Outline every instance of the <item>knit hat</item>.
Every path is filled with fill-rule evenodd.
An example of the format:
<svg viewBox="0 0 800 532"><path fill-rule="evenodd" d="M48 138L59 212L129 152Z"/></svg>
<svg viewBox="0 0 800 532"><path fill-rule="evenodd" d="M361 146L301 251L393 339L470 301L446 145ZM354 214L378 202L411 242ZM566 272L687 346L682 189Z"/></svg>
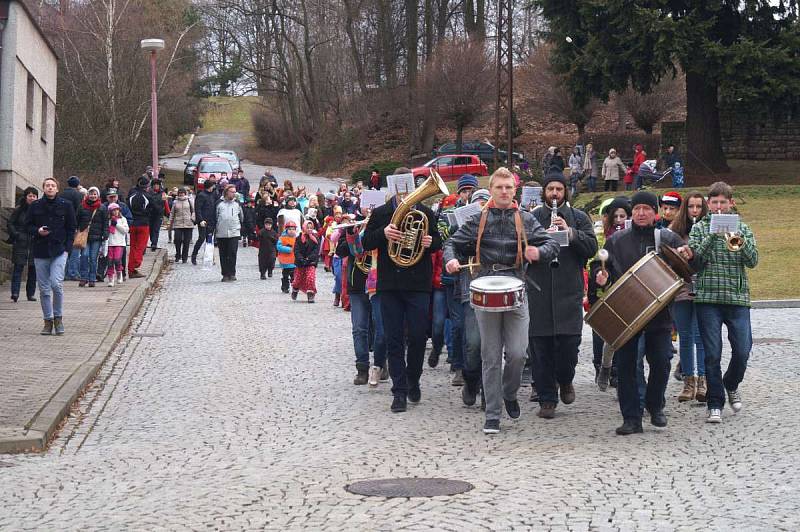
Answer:
<svg viewBox="0 0 800 532"><path fill-rule="evenodd" d="M478 184L478 180L474 175L470 174L464 174L458 179L457 188L457 192L461 192L465 188L477 188Z"/></svg>
<svg viewBox="0 0 800 532"><path fill-rule="evenodd" d="M630 216L632 212L632 209L630 201L627 197L623 196L618 196L611 201L604 209L601 209L600 214L608 213L612 216L615 211L620 208L624 209L628 216Z"/></svg>
<svg viewBox="0 0 800 532"><path fill-rule="evenodd" d="M645 205L650 206L656 213L658 210L658 198L652 193L645 191L640 190L633 195L631 199L631 208L632 208L638 205Z"/></svg>
<svg viewBox="0 0 800 532"><path fill-rule="evenodd" d="M659 198L659 204L663 206L663 205L667 205L679 208L682 202L682 198L680 194L674 191L666 192L662 197Z"/></svg>
<svg viewBox="0 0 800 532"><path fill-rule="evenodd" d="M143 175L139 177L137 181L137 185L140 187L146 187L149 183L149 178L145 175Z"/></svg>
<svg viewBox="0 0 800 532"><path fill-rule="evenodd" d="M78 177L73 175L68 178L67 183L69 187L75 188L79 186L80 182L79 178Z"/></svg>
<svg viewBox="0 0 800 532"><path fill-rule="evenodd" d="M94 186L91 186L87 191L87 193L92 193L90 192L95 191L99 197L100 194L100 191L98 187Z"/></svg>
<svg viewBox="0 0 800 532"><path fill-rule="evenodd" d="M479 189L474 191L471 197L471 203L475 203L475 202L483 200L484 201L488 201L491 197L490 192L486 189Z"/></svg>
<svg viewBox="0 0 800 532"><path fill-rule="evenodd" d="M176 190L176 194L185 193L183 194L188 194L188 189L187 191L186 187L180 187L175 189Z"/></svg>
<svg viewBox="0 0 800 532"><path fill-rule="evenodd" d="M120 208L119 204L113 202L108 205L107 210L110 211L117 209L121 209Z"/></svg>
<svg viewBox="0 0 800 532"><path fill-rule="evenodd" d="M265 217L263 224L264 222L264 225L270 224L268 225L273 225L273 219L269 217L267 217L266 219Z"/></svg>
<svg viewBox="0 0 800 532"><path fill-rule="evenodd" d="M543 189L546 188L549 183L556 181L561 183L566 189L567 182L562 172L556 169L552 169L547 172L543 179L542 186Z"/></svg>

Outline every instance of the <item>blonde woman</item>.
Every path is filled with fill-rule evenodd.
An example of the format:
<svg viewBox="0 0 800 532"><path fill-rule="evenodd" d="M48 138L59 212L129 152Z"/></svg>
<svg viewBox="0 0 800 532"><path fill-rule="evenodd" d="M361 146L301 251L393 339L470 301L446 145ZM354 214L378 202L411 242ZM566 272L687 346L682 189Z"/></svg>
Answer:
<svg viewBox="0 0 800 532"><path fill-rule="evenodd" d="M619 180L625 175L627 170L626 166L618 156L615 148L610 148L608 157L604 159L602 173L604 181L604 190L607 191L612 190L617 192Z"/></svg>

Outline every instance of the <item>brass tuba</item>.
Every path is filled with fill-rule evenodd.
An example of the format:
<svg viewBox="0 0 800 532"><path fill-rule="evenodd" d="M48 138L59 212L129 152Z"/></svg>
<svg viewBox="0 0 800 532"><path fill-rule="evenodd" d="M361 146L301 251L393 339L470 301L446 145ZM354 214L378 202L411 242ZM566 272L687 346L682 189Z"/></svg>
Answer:
<svg viewBox="0 0 800 532"><path fill-rule="evenodd" d="M726 246L728 250L732 252L736 252L740 251L744 243L742 236L737 233L731 233L730 232L723 234L726 241Z"/></svg>
<svg viewBox="0 0 800 532"><path fill-rule="evenodd" d="M391 260L400 267L411 267L415 265L422 259L424 252L422 245L422 237L429 233L428 217L422 212L413 208L417 203L425 199L439 194L448 195L449 192L443 180L435 169L431 168L430 176L416 189L401 200L392 217L390 223L395 225L403 234L403 238L399 241L390 240L388 244L388 253Z"/></svg>

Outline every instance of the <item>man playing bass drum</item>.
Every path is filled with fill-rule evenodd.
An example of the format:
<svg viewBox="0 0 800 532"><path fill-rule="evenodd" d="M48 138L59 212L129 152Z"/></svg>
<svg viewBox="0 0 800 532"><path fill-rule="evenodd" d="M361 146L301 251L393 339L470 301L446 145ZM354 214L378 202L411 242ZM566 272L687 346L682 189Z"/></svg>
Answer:
<svg viewBox="0 0 800 532"><path fill-rule="evenodd" d="M664 397L670 370L672 320L669 307L665 307L648 322L643 331L636 334L615 353L618 372L618 389L619 403L624 422L616 431L619 436L643 432L642 417L637 381L637 352L640 337L644 334L644 347L650 370L645 397L645 406L651 417L651 423L657 427L665 427L668 421L664 413ZM620 279L630 268L650 251L657 251L660 243L666 244L686 254L681 237L669 230L656 228L655 223L658 210L658 198L650 192L640 191L631 196L632 222L631 227L615 233L606 241L604 247L609 252L609 258L606 262L607 270L601 269L597 263L593 263L591 273L599 286L607 286Z"/></svg>
<svg viewBox="0 0 800 532"><path fill-rule="evenodd" d="M420 238L424 254L422 259L413 266L401 267L394 263L389 255L389 241L400 242L404 235L391 221L401 201L400 195L396 193L387 203L376 208L371 214L362 238L362 244L365 251L378 250L377 289L380 300L390 377L392 381L393 401L390 408L392 412L406 412L407 402L418 403L421 398L420 381L427 338L427 329L419 320L428 316L433 272L431 252L441 248L441 240L432 211L426 206L419 203L413 206L428 218L428 234ZM410 173L409 169L401 167L395 170L395 175Z"/></svg>
<svg viewBox="0 0 800 532"><path fill-rule="evenodd" d="M598 245L591 221L583 211L574 209L568 204L569 194L563 173L554 170L544 177L542 195L543 205L533 210L533 215L543 227L548 227L547 232L568 230L568 246L561 246L557 262L549 263L539 262L529 265L527 272L529 291L538 286L542 292L536 292L536 304L529 305L530 315L529 337L531 351L533 355L533 377L539 396L540 409L537 415L543 418L553 418L559 397L564 404L571 404L575 399L575 391L572 383L575 375L582 329L582 303L584 292L583 272L586 262L596 254Z"/></svg>
<svg viewBox="0 0 800 532"><path fill-rule="evenodd" d="M491 198L482 212L471 217L445 243L444 258L447 272L454 273L460 270L459 256L466 257L475 256L480 264L477 278L493 275L515 276L523 280L525 264L538 261L548 263L558 255L559 247L530 213L519 210L515 200L515 178L508 169L501 167L492 174L489 185ZM482 372L483 386L486 403L486 418L483 431L486 435L500 432L501 398L511 419L520 417L520 408L517 399L526 353L529 318L527 301L524 297L520 306L501 312L489 312L476 309L476 316L481 338ZM505 369L502 364L504 351L506 359Z"/></svg>

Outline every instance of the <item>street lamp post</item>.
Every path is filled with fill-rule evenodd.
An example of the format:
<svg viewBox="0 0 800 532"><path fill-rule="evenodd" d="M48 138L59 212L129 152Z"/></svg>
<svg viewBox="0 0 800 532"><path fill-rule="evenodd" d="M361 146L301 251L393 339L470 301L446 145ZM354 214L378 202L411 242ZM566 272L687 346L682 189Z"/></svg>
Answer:
<svg viewBox="0 0 800 532"><path fill-rule="evenodd" d="M157 112L157 73L156 56L158 51L164 48L165 44L163 39L143 39L141 42L141 48L150 54L151 86L151 132L152 154L152 165L155 178L158 174L158 148L157 127L158 123Z"/></svg>

